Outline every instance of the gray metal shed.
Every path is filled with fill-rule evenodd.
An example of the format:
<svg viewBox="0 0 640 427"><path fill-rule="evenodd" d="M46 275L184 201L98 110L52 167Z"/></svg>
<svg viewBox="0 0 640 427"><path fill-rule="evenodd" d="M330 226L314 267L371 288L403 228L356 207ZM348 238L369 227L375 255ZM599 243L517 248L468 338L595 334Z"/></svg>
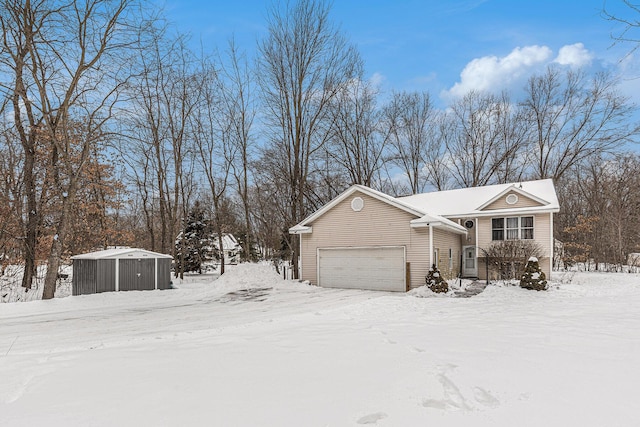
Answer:
<svg viewBox="0 0 640 427"><path fill-rule="evenodd" d="M170 272L172 256L135 248L126 248L122 249L111 249L72 256L73 264L72 295L90 294L113 291L140 290L169 289L171 284Z"/></svg>

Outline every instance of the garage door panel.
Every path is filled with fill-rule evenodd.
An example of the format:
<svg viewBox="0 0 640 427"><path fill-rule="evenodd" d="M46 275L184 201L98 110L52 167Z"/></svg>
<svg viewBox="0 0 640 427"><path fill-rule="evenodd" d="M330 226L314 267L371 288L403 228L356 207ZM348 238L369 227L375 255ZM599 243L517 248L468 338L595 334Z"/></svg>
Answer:
<svg viewBox="0 0 640 427"><path fill-rule="evenodd" d="M367 247L363 248L322 248L318 250L318 265L319 285L325 287L395 291L405 291L405 256L404 247Z"/></svg>

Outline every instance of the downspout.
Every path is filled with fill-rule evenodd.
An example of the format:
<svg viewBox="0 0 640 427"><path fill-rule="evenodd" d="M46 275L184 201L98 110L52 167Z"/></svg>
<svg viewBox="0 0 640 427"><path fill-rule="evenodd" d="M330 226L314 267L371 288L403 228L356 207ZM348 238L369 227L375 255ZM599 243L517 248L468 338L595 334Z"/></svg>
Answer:
<svg viewBox="0 0 640 427"><path fill-rule="evenodd" d="M298 270L298 278L302 280L302 269L303 265L302 258L303 260L302 253L302 245L303 235L299 233L299 251Z"/></svg>
<svg viewBox="0 0 640 427"><path fill-rule="evenodd" d="M553 218L553 214L554 213L550 212L550 257L549 264L550 262L549 278L551 273L553 271L554 255L554 235Z"/></svg>
<svg viewBox="0 0 640 427"><path fill-rule="evenodd" d="M434 251L433 244L433 227L430 223L429 226L429 251L430 249L429 260L430 260L429 267L430 268L435 264L433 258Z"/></svg>
<svg viewBox="0 0 640 427"><path fill-rule="evenodd" d="M479 228L478 218L476 216L475 221L475 243L476 251L475 249L476 261L476 274L478 273L479 265L478 266L479 252L479 236L478 232ZM485 263L487 266L487 275L486 279L488 282L488 261L485 257Z"/></svg>

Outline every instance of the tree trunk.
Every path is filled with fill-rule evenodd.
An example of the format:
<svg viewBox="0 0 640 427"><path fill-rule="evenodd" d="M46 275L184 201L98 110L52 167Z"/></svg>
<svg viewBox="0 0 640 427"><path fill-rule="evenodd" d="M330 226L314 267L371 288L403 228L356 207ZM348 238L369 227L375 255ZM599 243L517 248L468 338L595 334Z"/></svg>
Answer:
<svg viewBox="0 0 640 427"><path fill-rule="evenodd" d="M222 227L218 226L217 227L218 241L220 260L220 273L222 276L225 272L225 261L224 250L222 232Z"/></svg>
<svg viewBox="0 0 640 427"><path fill-rule="evenodd" d="M75 189L72 193L70 189L68 196L63 198L63 204L57 229L53 239L50 252L48 257L47 268L42 299L45 300L54 298L55 294L59 268L61 261L64 246L63 245L68 233L71 216L71 209L75 195Z"/></svg>

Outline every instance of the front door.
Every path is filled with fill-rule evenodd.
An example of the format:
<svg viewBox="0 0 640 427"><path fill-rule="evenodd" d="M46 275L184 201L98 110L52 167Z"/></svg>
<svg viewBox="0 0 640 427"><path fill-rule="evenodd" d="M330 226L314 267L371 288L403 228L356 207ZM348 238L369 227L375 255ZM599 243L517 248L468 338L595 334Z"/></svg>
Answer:
<svg viewBox="0 0 640 427"><path fill-rule="evenodd" d="M464 246L463 249L463 277L477 277L477 269L476 246Z"/></svg>

